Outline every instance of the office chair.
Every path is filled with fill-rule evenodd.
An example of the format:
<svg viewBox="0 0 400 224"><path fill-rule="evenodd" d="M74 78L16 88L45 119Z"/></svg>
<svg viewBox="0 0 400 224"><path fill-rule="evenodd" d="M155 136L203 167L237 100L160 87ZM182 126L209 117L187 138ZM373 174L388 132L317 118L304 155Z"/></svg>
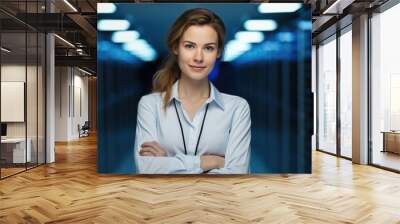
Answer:
<svg viewBox="0 0 400 224"><path fill-rule="evenodd" d="M79 124L78 125L79 138L81 137L85 137L89 136L89 130L90 128L89 121L85 121L84 125L81 128Z"/></svg>

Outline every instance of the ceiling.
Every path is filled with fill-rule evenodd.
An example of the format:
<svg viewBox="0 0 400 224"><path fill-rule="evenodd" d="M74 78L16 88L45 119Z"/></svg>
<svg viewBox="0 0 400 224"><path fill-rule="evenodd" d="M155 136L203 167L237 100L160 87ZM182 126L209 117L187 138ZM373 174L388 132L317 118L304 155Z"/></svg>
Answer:
<svg viewBox="0 0 400 224"><path fill-rule="evenodd" d="M44 0L37 0L30 2L14 0L0 0L0 24L3 32L9 34L3 36L4 40L2 44L7 43L18 52L24 53L25 39L18 37L19 33L27 28L33 31L46 32L54 32L66 40L82 49L83 53L79 54L75 49L56 37L56 61L59 65L75 63L78 67L80 61L92 70L96 70L96 50L97 44L96 23L97 25L96 3L104 2L135 3L164 3L172 1L132 0L67 0L77 11L73 9L61 0L47 0L47 7ZM124 7L118 7L118 13L114 17L123 17L131 22L141 33L157 50L166 51L165 47L159 39L163 39L167 30L178 15L187 8L195 6L200 4L173 4L165 4L157 15L157 20L154 19L154 13L151 4L124 4ZM311 5L313 22L313 39L347 14L355 14L381 5L388 0L337 0L351 3L342 9L343 13L336 15L324 15L323 12L333 4L335 0L294 0L289 2L303 2ZM227 39L231 39L236 31L242 29L243 19L256 17L256 4L243 4L235 6L230 6L228 11L226 5L209 3L201 6L211 7L224 21L228 28ZM278 0L272 1L246 1L238 0L237 3L282 2ZM268 17L275 17L283 21L291 15L272 15ZM29 43L27 53L34 53L35 43ZM232 1L220 0L215 2L225 3ZM53 13L48 13L51 7ZM109 15L99 15L104 18ZM195 2L186 0L182 2ZM180 2L176 0L172 2ZM237 15L241 15L239 19Z"/></svg>

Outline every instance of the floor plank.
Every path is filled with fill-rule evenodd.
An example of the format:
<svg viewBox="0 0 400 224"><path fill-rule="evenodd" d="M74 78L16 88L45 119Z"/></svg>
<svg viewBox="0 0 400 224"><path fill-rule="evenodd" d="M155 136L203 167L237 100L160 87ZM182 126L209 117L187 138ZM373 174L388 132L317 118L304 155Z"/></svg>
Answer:
<svg viewBox="0 0 400 224"><path fill-rule="evenodd" d="M375 223L400 223L400 175L370 166L353 165L350 161L338 158L319 152L313 152L313 175L271 175L211 177L207 176L163 176L105 175L96 173L96 137L88 137L77 141L56 144L56 163L42 166L0 181L0 223Z"/></svg>

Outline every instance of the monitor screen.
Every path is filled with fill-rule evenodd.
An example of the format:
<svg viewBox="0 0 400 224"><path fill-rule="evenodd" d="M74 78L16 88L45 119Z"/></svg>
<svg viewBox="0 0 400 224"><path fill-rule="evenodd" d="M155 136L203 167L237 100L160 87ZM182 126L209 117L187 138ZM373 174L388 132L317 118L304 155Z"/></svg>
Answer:
<svg viewBox="0 0 400 224"><path fill-rule="evenodd" d="M1 125L1 136L7 136L7 124L3 123Z"/></svg>

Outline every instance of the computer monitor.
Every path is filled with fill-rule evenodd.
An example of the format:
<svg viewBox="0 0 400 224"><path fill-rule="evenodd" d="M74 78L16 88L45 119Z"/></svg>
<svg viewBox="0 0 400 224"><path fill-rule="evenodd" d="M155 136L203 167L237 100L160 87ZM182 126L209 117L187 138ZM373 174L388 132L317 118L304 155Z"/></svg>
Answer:
<svg viewBox="0 0 400 224"><path fill-rule="evenodd" d="M5 123L1 123L1 134L2 138L3 136L7 136L7 124Z"/></svg>

